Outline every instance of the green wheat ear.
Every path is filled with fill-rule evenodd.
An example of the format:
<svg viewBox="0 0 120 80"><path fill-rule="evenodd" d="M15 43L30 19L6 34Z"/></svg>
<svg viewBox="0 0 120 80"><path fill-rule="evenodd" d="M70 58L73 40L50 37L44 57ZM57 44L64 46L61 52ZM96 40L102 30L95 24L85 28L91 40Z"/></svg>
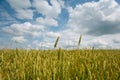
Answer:
<svg viewBox="0 0 120 80"><path fill-rule="evenodd" d="M80 35L78 45L78 50L81 42L82 36L82 35Z"/></svg>
<svg viewBox="0 0 120 80"><path fill-rule="evenodd" d="M58 36L55 42L54 47L55 49L57 45L60 37Z"/></svg>

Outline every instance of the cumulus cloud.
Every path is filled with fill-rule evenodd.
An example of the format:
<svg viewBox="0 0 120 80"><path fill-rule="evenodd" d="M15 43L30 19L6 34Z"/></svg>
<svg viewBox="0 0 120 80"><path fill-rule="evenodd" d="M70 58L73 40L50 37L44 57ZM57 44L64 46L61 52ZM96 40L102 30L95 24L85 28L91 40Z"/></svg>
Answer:
<svg viewBox="0 0 120 80"><path fill-rule="evenodd" d="M36 40L32 42L32 45L36 46L33 48L38 49L52 49L54 44L54 43L49 41L45 41L41 42L37 40Z"/></svg>
<svg viewBox="0 0 120 80"><path fill-rule="evenodd" d="M20 35L24 36L24 35L36 37L41 35L41 34L44 29L45 28L41 25L34 25L28 22L26 22L22 24L13 24L9 26L2 28L3 31L9 34L17 36L22 36Z"/></svg>
<svg viewBox="0 0 120 80"><path fill-rule="evenodd" d="M60 0L58 0L59 4L60 4L61 8L65 8L65 4L64 1Z"/></svg>
<svg viewBox="0 0 120 80"><path fill-rule="evenodd" d="M111 34L113 35L109 34L111 35L104 35L97 37L93 37L95 38L91 37L91 39L85 40L85 42L87 43L87 47L89 44L92 48L94 46L96 48L113 48L114 49L119 47L120 43L120 39L119 38L120 34Z"/></svg>
<svg viewBox="0 0 120 80"><path fill-rule="evenodd" d="M29 9L32 5L31 4L30 0L7 0L7 1L10 5L17 13L16 12L16 17L20 19L32 19L34 14L33 15L33 10Z"/></svg>
<svg viewBox="0 0 120 80"><path fill-rule="evenodd" d="M12 17L11 17L9 13L5 10L3 6L0 5L0 26L2 26L7 25L11 23L15 23L17 21Z"/></svg>
<svg viewBox="0 0 120 80"><path fill-rule="evenodd" d="M46 30L43 34L45 35L41 38L43 38L41 42L41 40L33 40L32 45L33 45L32 48L34 46L35 49L53 49L54 44L57 37L61 35L57 32L47 31ZM59 45L59 42L58 44L60 47L61 45ZM61 37L59 38L61 39ZM59 41L61 42L61 40ZM64 46L62 46L62 47L63 47Z"/></svg>
<svg viewBox="0 0 120 80"><path fill-rule="evenodd" d="M120 40L116 39L113 39L113 43L117 43L120 44Z"/></svg>
<svg viewBox="0 0 120 80"><path fill-rule="evenodd" d="M33 17L33 11L29 9L20 9L15 11L17 11L17 12L16 16L20 19L32 19Z"/></svg>
<svg viewBox="0 0 120 80"><path fill-rule="evenodd" d="M28 41L23 37L25 36L14 36L16 37L12 37L12 41L19 43L22 43Z"/></svg>
<svg viewBox="0 0 120 80"><path fill-rule="evenodd" d="M73 8L65 5L63 0L50 0L48 3L48 0L32 0L32 2L29 1L31 0L7 0L11 7L17 12L16 14L17 18L22 19L32 19L33 17L33 10L29 8L32 6L32 9L34 6L34 10L38 12L41 16L37 17L37 15L35 15L36 17L35 21L32 22L35 24L33 24L29 22L19 23L9 25L11 26L2 27L4 28L0 29L6 33L11 34L12 36L11 40L15 42L24 43L22 42L27 42L31 44L27 44L29 48L41 49L46 49L53 48L55 40L56 40L57 36L60 36L60 41L59 39L58 47L66 48L70 48L72 49L77 48L78 43L80 34L83 34L82 41L80 47L81 48L93 47L94 46L96 48L119 48L120 44L120 38L119 40L120 32L120 6L115 0L101 0L97 2L87 2L83 4L78 4ZM65 28L60 29L56 29L56 26L59 26L59 28L61 27L58 21L59 21L58 17L61 12L61 10L62 8L66 8L68 10L69 14L69 18L67 24L66 23L63 27ZM48 29L48 26L55 26L53 27L49 27ZM30 42L28 40L28 36L30 41ZM64 15L64 12L61 14ZM63 17L61 20L64 19Z"/></svg>
<svg viewBox="0 0 120 80"><path fill-rule="evenodd" d="M107 47L108 43L107 42L101 39L96 39L92 41L92 45L96 48L107 48L108 46Z"/></svg>
<svg viewBox="0 0 120 80"><path fill-rule="evenodd" d="M52 18L48 17L44 18L40 17L36 19L37 22L42 25L49 26L58 26L58 24L56 20Z"/></svg>
<svg viewBox="0 0 120 80"><path fill-rule="evenodd" d="M120 36L119 32L118 34L110 34L98 36L88 35L84 34L82 35L82 39L81 43L80 48L92 48L94 46L96 48L101 48L105 49L106 48L110 48L111 50L111 48L115 49L118 48L119 50L120 41L119 36ZM60 46L64 48L73 48L71 49L76 48L77 48L80 34L77 33L72 31L73 30L68 29L67 30L60 32L61 36L60 38L59 45Z"/></svg>
<svg viewBox="0 0 120 80"><path fill-rule="evenodd" d="M45 16L52 17L53 18L57 18L58 16L61 12L61 7L58 1L56 0L52 0L50 1L51 5L49 4L47 0L34 0L33 3L34 7L36 8L38 12Z"/></svg>
<svg viewBox="0 0 120 80"><path fill-rule="evenodd" d="M15 9L28 8L32 5L31 4L29 0L7 0L12 7L13 8Z"/></svg>
<svg viewBox="0 0 120 80"><path fill-rule="evenodd" d="M30 0L18 0L20 1L16 0L7 0L7 1L10 5L16 12L16 17L20 19L33 19L34 13L34 11L36 11L41 14L45 16L52 17L53 18L57 18L58 16L61 12L61 8L64 7L64 2L60 0L50 0L50 2L49 4L47 0L33 0L31 3ZM36 8L34 9L35 10L31 9L31 7L34 8L32 7Z"/></svg>
<svg viewBox="0 0 120 80"><path fill-rule="evenodd" d="M75 32L79 33L92 35L97 36L108 34L112 34L119 33L120 29L120 18L117 17L120 17L120 7L118 3L114 0L108 1L110 0L101 0L97 2L88 2L84 4L78 4L74 9L70 7L68 8L69 14L68 28Z"/></svg>
<svg viewBox="0 0 120 80"><path fill-rule="evenodd" d="M55 32L49 32L51 31L47 32L46 31L46 36L51 38L55 38L59 36L60 36L60 34Z"/></svg>

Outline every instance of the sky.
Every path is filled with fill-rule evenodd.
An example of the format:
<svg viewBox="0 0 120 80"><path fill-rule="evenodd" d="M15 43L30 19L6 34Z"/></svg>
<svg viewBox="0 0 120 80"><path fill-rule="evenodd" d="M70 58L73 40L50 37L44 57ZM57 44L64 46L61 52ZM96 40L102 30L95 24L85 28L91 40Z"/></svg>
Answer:
<svg viewBox="0 0 120 80"><path fill-rule="evenodd" d="M120 0L0 0L0 48L21 48L28 49L32 48L37 49L53 49L55 41L58 36L60 36L60 39L57 47L59 47L67 49L72 49L76 48L79 40L79 36L82 35L82 39L81 43L80 48L90 48L95 47L93 48L112 49L120 49Z"/></svg>

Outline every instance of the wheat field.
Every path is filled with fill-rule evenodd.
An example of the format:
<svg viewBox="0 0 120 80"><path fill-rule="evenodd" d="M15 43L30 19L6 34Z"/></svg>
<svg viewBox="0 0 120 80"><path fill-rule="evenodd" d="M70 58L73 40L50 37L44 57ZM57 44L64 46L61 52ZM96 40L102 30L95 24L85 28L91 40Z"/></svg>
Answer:
<svg viewBox="0 0 120 80"><path fill-rule="evenodd" d="M84 50L86 49L80 50L64 50L60 48L61 49L49 50L38 50L30 49L32 50L16 49L1 49L0 52L0 80L120 80L120 50L99 50L101 49L95 50Z"/></svg>

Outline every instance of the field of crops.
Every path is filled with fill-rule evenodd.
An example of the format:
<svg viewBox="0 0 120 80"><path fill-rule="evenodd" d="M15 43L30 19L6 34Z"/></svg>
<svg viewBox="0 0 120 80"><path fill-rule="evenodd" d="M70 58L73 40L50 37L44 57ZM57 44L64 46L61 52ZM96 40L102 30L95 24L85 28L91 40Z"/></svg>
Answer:
<svg viewBox="0 0 120 80"><path fill-rule="evenodd" d="M1 49L0 52L0 80L120 80L120 50L64 50L60 49L56 50L23 50L15 49L17 50L9 49Z"/></svg>

